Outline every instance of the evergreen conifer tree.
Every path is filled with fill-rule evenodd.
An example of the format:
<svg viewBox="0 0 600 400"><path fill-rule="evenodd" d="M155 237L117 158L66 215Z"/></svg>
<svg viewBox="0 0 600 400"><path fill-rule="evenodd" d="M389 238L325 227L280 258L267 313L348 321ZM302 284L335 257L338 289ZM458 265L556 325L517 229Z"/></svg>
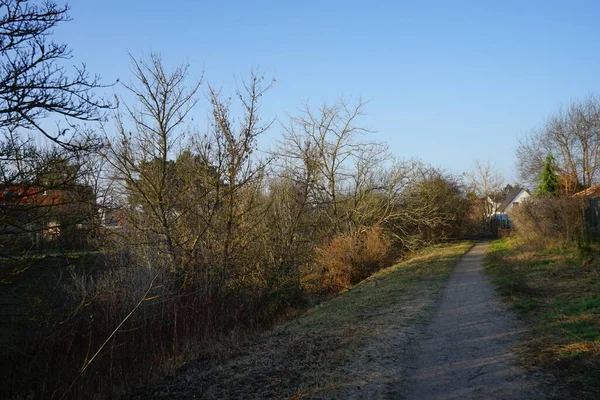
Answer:
<svg viewBox="0 0 600 400"><path fill-rule="evenodd" d="M539 178L539 184L537 188L537 194L549 194L554 195L558 194L560 186L559 178L556 172L555 163L554 157L549 154L547 156Z"/></svg>

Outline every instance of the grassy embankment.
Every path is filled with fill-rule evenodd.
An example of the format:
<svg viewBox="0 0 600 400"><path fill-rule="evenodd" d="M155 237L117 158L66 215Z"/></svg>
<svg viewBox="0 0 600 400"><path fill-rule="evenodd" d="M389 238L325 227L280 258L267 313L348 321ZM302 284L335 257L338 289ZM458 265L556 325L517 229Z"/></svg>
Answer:
<svg viewBox="0 0 600 400"><path fill-rule="evenodd" d="M307 397L344 398L359 386L363 393L376 393L391 381L402 381L408 373L410 339L415 333L415 327L427 319L440 291L459 258L471 248L473 242L459 242L426 248L391 267L378 272L347 291L263 335L253 344L246 347L241 355L215 365L208 365L202 362L191 363L185 370L162 385L139 394L137 398L170 396L180 398L302 398Z"/></svg>
<svg viewBox="0 0 600 400"><path fill-rule="evenodd" d="M558 245L530 246L515 237L493 241L488 249L487 267L499 288L500 292L524 320L532 324L533 339L526 342L522 348L525 359L534 365L543 367L551 372L566 388L574 398L600 398L600 261L593 256L593 249L583 250L574 245Z"/></svg>

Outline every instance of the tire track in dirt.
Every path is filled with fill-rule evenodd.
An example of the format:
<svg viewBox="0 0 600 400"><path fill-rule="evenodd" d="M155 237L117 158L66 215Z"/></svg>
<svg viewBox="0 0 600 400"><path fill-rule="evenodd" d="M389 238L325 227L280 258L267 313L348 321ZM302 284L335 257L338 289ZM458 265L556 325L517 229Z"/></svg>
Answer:
<svg viewBox="0 0 600 400"><path fill-rule="evenodd" d="M438 304L432 319L415 349L416 354L415 369L409 382L406 394L408 399L533 399L546 398L551 387L545 385L540 373L528 371L519 366L518 358L513 349L526 332L514 318L494 292L494 288L483 271L486 243L479 243L461 259L451 277Z"/></svg>

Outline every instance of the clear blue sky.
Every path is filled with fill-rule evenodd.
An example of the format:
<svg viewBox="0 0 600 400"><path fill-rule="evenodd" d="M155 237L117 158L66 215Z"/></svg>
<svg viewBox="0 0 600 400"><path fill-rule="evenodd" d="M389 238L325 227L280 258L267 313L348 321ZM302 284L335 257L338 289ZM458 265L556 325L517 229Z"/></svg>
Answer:
<svg viewBox="0 0 600 400"><path fill-rule="evenodd" d="M346 1L236 1L72 0L70 13L74 20L57 28L55 39L70 44L76 60L86 62L89 69L102 75L106 82L130 79L128 51L137 56L155 52L161 53L168 66L189 61L195 74L205 71L205 79L227 90L232 88L234 75L246 74L251 67L258 66L278 81L264 100L264 115L284 118L307 100L316 104L342 96L371 99L363 124L376 132L377 139L387 141L396 157L416 157L458 173L472 169L475 159L494 163L510 181L516 178L514 153L518 138L543 123L547 116L569 101L600 91L600 2L596 1ZM266 145L280 134L276 128L262 142Z"/></svg>

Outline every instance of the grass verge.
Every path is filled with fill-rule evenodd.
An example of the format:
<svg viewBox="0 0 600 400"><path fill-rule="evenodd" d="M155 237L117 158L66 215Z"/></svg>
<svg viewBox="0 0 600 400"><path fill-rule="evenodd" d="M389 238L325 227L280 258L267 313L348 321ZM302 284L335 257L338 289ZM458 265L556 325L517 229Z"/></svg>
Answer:
<svg viewBox="0 0 600 400"><path fill-rule="evenodd" d="M522 350L525 357L531 364L542 367L551 372L568 391L571 398L590 399L600 398L600 316L600 261L589 255L594 253L588 248L583 251L574 245L547 244L542 246L528 245L517 237L509 237L492 242L489 248L486 265L501 293L523 319L532 325L533 338L525 343Z"/></svg>
<svg viewBox="0 0 600 400"><path fill-rule="evenodd" d="M355 320L377 309L390 307L398 303L398 298L403 298L417 291L424 291L437 294L453 269L458 259L472 247L472 242L458 242L460 243L431 246L420 251L403 261L391 267L381 270L330 301L325 302L310 311L300 319L302 323L313 324L326 321L330 324L334 325Z"/></svg>
<svg viewBox="0 0 600 400"><path fill-rule="evenodd" d="M304 314L269 331L247 346L235 358L211 364L196 360L157 387L148 388L137 394L134 398L323 398L348 398L359 386L365 398L380 398L388 383L401 381L408 373L406 369L409 364L408 344L416 331L415 326L427 318L443 286L459 258L472 247L471 241L428 247L392 267L382 270L340 295L315 307Z"/></svg>

